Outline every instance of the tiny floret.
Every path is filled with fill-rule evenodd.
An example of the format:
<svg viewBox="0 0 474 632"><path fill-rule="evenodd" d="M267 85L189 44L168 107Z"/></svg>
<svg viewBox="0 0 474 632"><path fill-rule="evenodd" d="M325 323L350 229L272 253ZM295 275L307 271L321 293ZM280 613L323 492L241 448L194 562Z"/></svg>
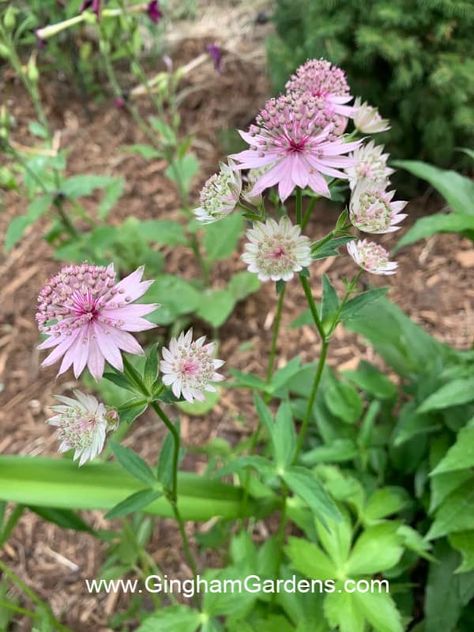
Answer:
<svg viewBox="0 0 474 632"><path fill-rule="evenodd" d="M148 290L153 281L142 281L143 268L138 269L117 283L113 263L107 267L84 264L67 266L49 280L39 295L36 319L40 332L49 336L39 345L38 349L54 349L41 365L50 366L62 358L58 374L62 374L72 366L77 378L87 366L95 380L103 376L105 361L118 370L123 371L122 351L134 354L143 354L142 348L130 333L150 329L157 326L142 317L157 309L157 304L131 304Z"/></svg>
<svg viewBox="0 0 474 632"><path fill-rule="evenodd" d="M389 157L389 153L383 153L384 145L376 145L371 141L365 145L360 145L351 155L354 161L354 165L348 168L347 172L350 187L352 191L361 180L367 181L374 185L380 185L383 189L388 183L388 179L395 171L387 166L387 162Z"/></svg>
<svg viewBox="0 0 474 632"><path fill-rule="evenodd" d="M407 203L406 201L392 201L395 191L385 191L376 185L362 181L356 187L352 194L349 207L351 223L360 230L367 233L377 233L379 234L393 232L400 229L399 223L408 215L401 213Z"/></svg>
<svg viewBox="0 0 474 632"><path fill-rule="evenodd" d="M56 435L60 443L58 452L65 452L69 450L74 450L74 461L79 460L80 467L86 462L94 459L103 449L107 433L115 429L118 424L118 415L116 411L108 408L94 397L75 390L74 393L75 399L62 396L55 396L60 404L52 406L52 410L55 414L47 421L51 425L57 427Z"/></svg>
<svg viewBox="0 0 474 632"><path fill-rule="evenodd" d="M356 149L360 142L345 142L337 133L335 120L328 121L326 109L321 107L316 98L306 95L293 95L289 94L269 100L256 119L256 124L251 126L248 132L238 132L251 148L230 156L238 162L237 169L251 169L267 167L267 171L257 180L251 192L252 196L258 195L264 190L277 184L281 200L286 200L296 187L304 188L308 186L319 195L330 198L330 192L324 176L347 179L347 174L343 170L353 165L353 159L345 155Z"/></svg>
<svg viewBox="0 0 474 632"><path fill-rule="evenodd" d="M242 178L240 172L236 170L233 162L230 159L228 164L221 163L219 172L211 176L206 182L200 194L200 206L194 210L197 219L203 223L211 223L219 220L230 214L236 207L238 203L242 188Z"/></svg>
<svg viewBox="0 0 474 632"><path fill-rule="evenodd" d="M390 128L389 120L381 117L377 109L366 102L362 103L360 98L356 98L354 105L354 113L353 117L355 126L358 131L369 134L380 133L389 130Z"/></svg>
<svg viewBox="0 0 474 632"><path fill-rule="evenodd" d="M192 329L185 333L181 333L178 338L171 338L168 348L162 347L162 359L160 363L160 369L163 375L162 379L164 384L171 387L173 394L178 398L182 397L189 402L196 400L201 401L205 400L205 392L215 392L214 382L222 381L224 377L216 371L223 365L224 361L214 358L215 344L211 343L205 344L205 336L201 337L194 341Z"/></svg>
<svg viewBox="0 0 474 632"><path fill-rule="evenodd" d="M354 261L363 269L370 273L384 275L394 275L399 264L389 261L389 253L381 246L375 243L364 240L356 241L352 241L347 244L347 250Z"/></svg>
<svg viewBox="0 0 474 632"><path fill-rule="evenodd" d="M249 271L257 274L260 281L288 281L292 279L295 273L310 265L311 261L311 252L310 241L306 236L302 236L300 226L292 224L290 220L285 216L278 223L272 219L268 219L265 223L257 222L247 232L248 243L246 244L241 258L248 266Z"/></svg>

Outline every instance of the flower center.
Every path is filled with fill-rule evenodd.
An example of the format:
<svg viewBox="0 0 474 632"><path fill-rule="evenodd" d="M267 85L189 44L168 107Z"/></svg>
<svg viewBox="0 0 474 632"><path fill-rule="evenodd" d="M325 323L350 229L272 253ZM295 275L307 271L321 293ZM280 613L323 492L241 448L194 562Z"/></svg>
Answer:
<svg viewBox="0 0 474 632"><path fill-rule="evenodd" d="M95 319L98 316L99 312L97 301L90 290L87 290L85 294L79 292L75 292L72 297L72 308L76 316L87 316L91 320Z"/></svg>
<svg viewBox="0 0 474 632"><path fill-rule="evenodd" d="M199 372L199 363L194 360L188 358L184 359L181 365L181 372L186 376L196 376Z"/></svg>
<svg viewBox="0 0 474 632"><path fill-rule="evenodd" d="M286 255L286 251L284 247L281 245L279 245L274 248L274 249L269 255L271 259L278 260L280 259Z"/></svg>
<svg viewBox="0 0 474 632"><path fill-rule="evenodd" d="M291 153L299 153L303 151L305 147L306 143L306 139L302 139L297 141L298 140L290 139L289 142L289 146L288 151Z"/></svg>

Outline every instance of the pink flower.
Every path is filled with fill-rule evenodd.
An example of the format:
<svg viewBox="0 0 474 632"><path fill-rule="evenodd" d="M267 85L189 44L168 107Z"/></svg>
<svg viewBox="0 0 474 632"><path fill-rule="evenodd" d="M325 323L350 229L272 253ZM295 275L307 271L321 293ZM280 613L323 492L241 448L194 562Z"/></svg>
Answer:
<svg viewBox="0 0 474 632"><path fill-rule="evenodd" d="M206 50L211 58L215 69L217 73L222 74L222 55L223 55L221 47L217 44L213 43L206 46Z"/></svg>
<svg viewBox="0 0 474 632"><path fill-rule="evenodd" d="M384 145L376 145L372 140L369 143L360 145L351 156L355 162L354 166L349 168L347 172L349 179L349 185L352 190L363 180L374 185L378 185L382 188L388 184L388 179L395 171L386 165L389 158L389 153L383 153Z"/></svg>
<svg viewBox="0 0 474 632"><path fill-rule="evenodd" d="M178 338L172 338L168 348L163 347L162 352L163 359L160 363L160 369L163 374L163 383L171 388L174 395L178 398L182 396L191 403L194 399L202 402L205 398L204 391L213 392L217 391L211 382L220 382L225 378L216 371L225 363L221 360L214 359L213 355L215 347L214 343L204 344L205 340L204 336L193 342L192 328L186 334L181 333Z"/></svg>
<svg viewBox="0 0 474 632"><path fill-rule="evenodd" d="M159 23L163 16L158 0L151 0L147 6L147 13L150 20L155 24Z"/></svg>
<svg viewBox="0 0 474 632"><path fill-rule="evenodd" d="M348 252L352 258L360 267L368 272L375 274L388 275L394 275L399 264L389 261L389 253L381 246L375 243L364 240L360 240L356 242L352 241L347 244L347 248Z"/></svg>
<svg viewBox="0 0 474 632"><path fill-rule="evenodd" d="M100 17L101 11L101 0L83 0L83 1L79 10L80 13L88 9L90 9L99 17Z"/></svg>
<svg viewBox="0 0 474 632"><path fill-rule="evenodd" d="M266 189L278 183L279 195L283 202L290 195L296 186L303 188L308 186L319 195L330 198L330 193L324 175L344 179L348 176L341 170L352 166L354 160L344 155L352 151L359 145L359 141L353 142L346 142L334 135L334 129L332 124L322 127L326 119L313 97L284 95L269 101L257 117L256 124L251 126L248 132L238 132L251 148L230 156L240 163L236 168L241 169L253 169L267 166L268 170L255 183L250 195L257 195Z"/></svg>
<svg viewBox="0 0 474 632"><path fill-rule="evenodd" d="M95 379L103 376L105 361L118 370L123 370L121 351L142 355L143 350L130 333L154 328L156 325L143 318L157 308L156 304L131 304L144 294L153 281L141 281L143 268L138 269L117 284L113 264L107 267L84 264L67 266L50 279L39 295L36 319L41 332L48 335L47 339L39 345L39 349L54 349L41 365L50 366L63 357L58 374L62 374L73 364L74 375L78 377L87 366Z"/></svg>
<svg viewBox="0 0 474 632"><path fill-rule="evenodd" d="M348 103L352 98L346 76L343 70L333 65L329 61L322 59L317 60L309 60L298 68L295 74L292 75L286 85L286 89L288 93L303 94L307 94L324 102L329 111L347 118L352 116L353 112L353 108L344 104Z"/></svg>
<svg viewBox="0 0 474 632"><path fill-rule="evenodd" d="M393 232L401 228L397 225L408 216L401 212L408 202L404 201L392 201L395 191L386 191L378 185L362 180L356 187L351 196L349 208L351 221L354 226L363 232L379 234Z"/></svg>

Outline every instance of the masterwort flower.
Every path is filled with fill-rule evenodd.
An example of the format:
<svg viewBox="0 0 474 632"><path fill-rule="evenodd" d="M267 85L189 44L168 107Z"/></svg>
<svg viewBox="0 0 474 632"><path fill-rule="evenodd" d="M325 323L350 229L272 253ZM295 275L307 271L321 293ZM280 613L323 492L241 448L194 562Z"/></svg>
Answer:
<svg viewBox="0 0 474 632"><path fill-rule="evenodd" d="M242 188L242 178L240 173L235 170L235 165L230 159L228 164L220 163L220 171L209 178L206 182L200 194L200 207L196 208L194 212L198 220L204 223L211 223L221 219L228 215L235 209L238 202Z"/></svg>
<svg viewBox="0 0 474 632"><path fill-rule="evenodd" d="M292 279L295 273L310 265L311 261L311 254L310 241L306 236L302 236L300 226L292 224L290 220L285 216L277 223L274 219L269 219L265 222L256 222L247 232L248 243L246 244L241 258L248 266L249 271L257 274L260 281L288 281Z"/></svg>
<svg viewBox="0 0 474 632"><path fill-rule="evenodd" d="M285 87L288 93L307 94L322 101L328 109L328 112L333 112L347 118L353 116L353 107L344 105L353 99L346 77L345 72L340 68L323 59L317 60L309 60L298 68L295 73L290 78Z"/></svg>
<svg viewBox="0 0 474 632"><path fill-rule="evenodd" d="M389 120L381 117L377 109L366 102L362 103L360 98L356 98L354 105L354 111L353 118L356 129L363 133L367 133L371 134L384 132L390 129Z"/></svg>
<svg viewBox="0 0 474 632"><path fill-rule="evenodd" d="M193 332L191 328L186 334L181 333L178 338L171 338L169 348L162 348L162 359L160 363L160 369L163 374L163 383L171 388L174 395L178 398L182 396L189 402L196 400L203 401L205 397L204 391L213 392L217 391L212 383L221 381L225 378L216 371L224 364L224 361L213 358L215 347L214 343L205 344L205 336L193 341Z"/></svg>
<svg viewBox="0 0 474 632"><path fill-rule="evenodd" d="M54 349L41 365L48 366L63 358L58 374L62 374L73 364L74 374L77 378L87 365L94 378L98 379L103 375L105 361L118 370L123 370L121 351L137 354L143 354L142 348L130 333L154 328L156 325L143 318L157 308L157 304L131 304L145 293L153 281L141 281L143 273L142 267L116 284L113 263L107 267L84 264L63 267L60 272L50 279L39 295L36 319L41 332L48 335L47 339L39 345L39 349Z"/></svg>
<svg viewBox="0 0 474 632"><path fill-rule="evenodd" d="M368 182L360 181L353 192L349 203L350 218L353 225L361 231L369 233L387 233L396 231L400 229L398 225L407 215L400 212L405 208L407 201L392 201L395 191L385 191L378 186Z"/></svg>
<svg viewBox="0 0 474 632"><path fill-rule="evenodd" d="M399 264L389 261L389 253L381 246L375 243L364 240L360 240L356 242L352 241L347 244L347 249L351 257L360 267L368 272L375 274L388 275L394 275Z"/></svg>
<svg viewBox="0 0 474 632"><path fill-rule="evenodd" d="M374 141L370 141L369 143L360 145L351 155L354 160L354 165L350 167L346 170L348 175L350 188L353 190L359 182L363 180L375 185L385 186L388 182L388 179L395 171L387 166L387 162L389 157L388 153L383 153L384 145L375 145Z"/></svg>
<svg viewBox="0 0 474 632"><path fill-rule="evenodd" d="M324 175L347 179L346 173L340 170L352 166L353 160L344 154L351 152L358 146L359 142L346 142L333 134L333 124L324 126L325 119L314 98L306 95L284 95L275 99L271 99L257 117L256 124L251 126L248 132L239 131L243 139L250 145L250 149L231 156L239 162L237 169L251 169L268 166L268 171L257 180L251 194L257 195L266 189L278 183L279 195L283 201L290 195L296 186L303 188L308 186L322 196L331 197Z"/></svg>
<svg viewBox="0 0 474 632"><path fill-rule="evenodd" d="M116 411L108 408L94 397L75 390L74 394L76 399L62 396L55 396L60 403L51 407L55 415L48 420L49 424L57 427L57 437L60 442L59 453L74 449L74 460L79 460L79 467L87 461L94 459L103 449L107 432L114 430L118 423L118 415Z"/></svg>

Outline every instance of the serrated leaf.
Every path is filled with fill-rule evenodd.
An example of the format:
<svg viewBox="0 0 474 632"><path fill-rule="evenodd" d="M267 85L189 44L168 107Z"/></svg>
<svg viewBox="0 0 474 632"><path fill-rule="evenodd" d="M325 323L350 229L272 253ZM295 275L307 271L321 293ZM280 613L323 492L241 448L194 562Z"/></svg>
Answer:
<svg viewBox="0 0 474 632"><path fill-rule="evenodd" d="M356 317L363 308L385 296L387 292L387 288L374 288L356 296L345 303L345 304L341 311L340 318L343 322L345 322Z"/></svg>
<svg viewBox="0 0 474 632"><path fill-rule="evenodd" d="M324 273L322 280L322 289L323 289L320 313L321 320L325 322L333 319L339 306L339 299L337 293L328 276Z"/></svg>
<svg viewBox="0 0 474 632"><path fill-rule="evenodd" d="M360 419L363 409L363 403L357 391L350 384L333 379L324 391L324 399L328 408L332 414L346 423L352 424Z"/></svg>
<svg viewBox="0 0 474 632"><path fill-rule="evenodd" d="M444 385L424 400L417 410L418 413L426 413L434 410L438 410L466 403L474 400L474 378L468 378L456 379Z"/></svg>
<svg viewBox="0 0 474 632"><path fill-rule="evenodd" d="M354 239L354 236L342 236L340 237L333 237L327 241L314 243L311 248L311 255L313 260L318 260L333 256L340 254L340 248Z"/></svg>
<svg viewBox="0 0 474 632"><path fill-rule="evenodd" d="M435 539L453 533L474 529L474 488L471 481L468 480L445 498L436 511L435 519L426 535L426 539Z"/></svg>
<svg viewBox="0 0 474 632"><path fill-rule="evenodd" d="M147 351L145 366L144 371L144 380L147 387L150 392L157 378L158 372L158 355L157 344L153 344Z"/></svg>
<svg viewBox="0 0 474 632"><path fill-rule="evenodd" d="M110 446L120 465L132 476L150 486L154 486L156 483L156 479L151 469L145 461L135 452L129 448L114 442L110 442Z"/></svg>
<svg viewBox="0 0 474 632"><path fill-rule="evenodd" d="M316 477L315 474L305 468L294 466L283 473L282 477L292 492L304 501L320 521L325 525L325 518L327 517L336 521L340 520L340 513L337 506Z"/></svg>
<svg viewBox="0 0 474 632"><path fill-rule="evenodd" d="M154 501L163 495L162 492L152 489L143 489L129 496L115 506L105 514L105 518L110 520L115 518L122 517L131 513L140 511L144 509Z"/></svg>
<svg viewBox="0 0 474 632"><path fill-rule="evenodd" d="M353 576L360 575L370 575L388 570L397 564L400 559L403 552L402 541L401 536L397 534L397 529L400 523L392 522L387 522L381 524L375 525L364 530L357 540L351 552L348 562L347 570L348 574Z"/></svg>
<svg viewBox="0 0 474 632"><path fill-rule="evenodd" d="M432 477L437 474L470 468L474 467L474 428L472 425L463 428L460 430L455 443L449 449L445 456L431 473Z"/></svg>
<svg viewBox="0 0 474 632"><path fill-rule="evenodd" d="M329 579L333 580L337 573L337 569L326 553L315 544L306 540L290 536L285 551L291 563L292 568L298 571L308 578L325 580Z"/></svg>
<svg viewBox="0 0 474 632"><path fill-rule="evenodd" d="M59 526L64 529L70 529L75 531L86 532L92 534L96 533L92 527L91 527L78 515L74 511L66 509L60 509L52 507L44 507L29 505L28 508L45 520Z"/></svg>
<svg viewBox="0 0 474 632"><path fill-rule="evenodd" d="M277 468L284 469L292 463L294 457L296 445L296 436L292 414L291 407L288 401L283 401L279 407L275 419L273 430L273 438L274 454Z"/></svg>
<svg viewBox="0 0 474 632"><path fill-rule="evenodd" d="M456 573L462 573L472 571L474 570L474 530L451 534L448 538L451 546L461 554L463 559L461 565L456 569Z"/></svg>
<svg viewBox="0 0 474 632"><path fill-rule="evenodd" d="M199 612L183 605L175 605L156 611L153 615L149 617L137 628L136 632L172 632L196 632L202 622L201 616Z"/></svg>
<svg viewBox="0 0 474 632"><path fill-rule="evenodd" d="M121 423L125 423L130 424L138 417L145 412L148 406L148 401L141 399L133 399L123 404L118 407L118 412Z"/></svg>
<svg viewBox="0 0 474 632"><path fill-rule="evenodd" d="M355 371L343 371L344 377L355 384L361 389L374 396L380 399L390 399L396 396L397 392L397 387L391 382L389 378L376 367L363 359Z"/></svg>

